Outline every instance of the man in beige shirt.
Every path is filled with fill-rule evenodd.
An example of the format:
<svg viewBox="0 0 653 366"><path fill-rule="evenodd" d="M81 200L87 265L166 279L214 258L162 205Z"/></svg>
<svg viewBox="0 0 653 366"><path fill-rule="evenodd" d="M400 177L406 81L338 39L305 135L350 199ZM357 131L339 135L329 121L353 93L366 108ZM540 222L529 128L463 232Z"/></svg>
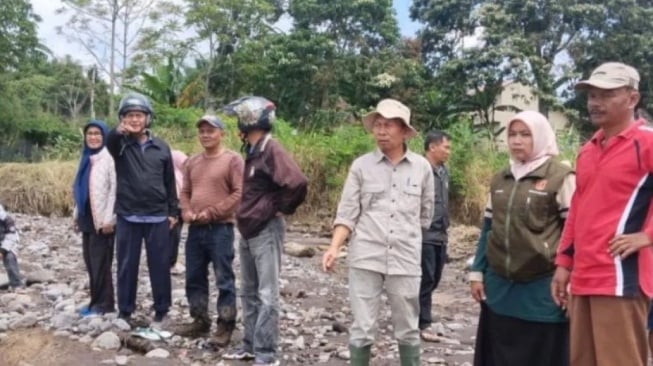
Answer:
<svg viewBox="0 0 653 366"><path fill-rule="evenodd" d="M351 234L349 249L349 286L350 302L354 319L350 334L351 366L369 364L371 346L374 342L378 312L381 305L381 294L384 288L390 303L394 332L399 344L401 366L419 365L420 356L420 339L418 326L421 249L422 230L429 227L433 213L435 192L431 166L425 158L408 150L405 142L418 134L410 124L410 111L404 104L392 99L385 99L378 104L376 110L363 118L364 127L374 135L378 149L356 159L351 166L337 211L331 245L323 257L323 270L328 271L333 269L338 254L347 237Z"/></svg>

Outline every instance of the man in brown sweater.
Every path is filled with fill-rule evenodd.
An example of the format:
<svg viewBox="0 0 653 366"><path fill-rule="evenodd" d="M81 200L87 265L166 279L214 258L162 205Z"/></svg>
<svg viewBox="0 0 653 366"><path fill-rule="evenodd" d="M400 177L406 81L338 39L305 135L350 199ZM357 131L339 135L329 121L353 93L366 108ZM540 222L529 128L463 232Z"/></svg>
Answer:
<svg viewBox="0 0 653 366"><path fill-rule="evenodd" d="M234 274L232 264L234 257L234 232L235 214L242 196L243 172L244 162L240 155L225 148L221 143L224 136L224 125L216 116L204 116L197 123L199 140L204 149L203 153L192 156L184 165L184 178L180 198L183 221L189 224L189 231L185 249L186 261L186 293L193 322L182 326L176 331L180 335L194 337L200 336L209 332L211 325L208 309L209 296L208 265L212 263L219 293L217 301L217 327L212 342L219 346L225 346L229 343L236 319L236 294Z"/></svg>

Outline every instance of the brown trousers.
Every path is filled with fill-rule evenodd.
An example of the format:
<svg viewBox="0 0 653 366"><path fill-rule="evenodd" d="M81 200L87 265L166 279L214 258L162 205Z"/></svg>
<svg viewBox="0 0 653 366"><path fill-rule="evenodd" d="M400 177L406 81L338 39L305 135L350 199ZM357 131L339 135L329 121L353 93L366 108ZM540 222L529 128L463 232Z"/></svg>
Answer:
<svg viewBox="0 0 653 366"><path fill-rule="evenodd" d="M649 300L641 294L634 298L603 296L572 296L569 305L570 329L570 366L646 366L648 351L648 334L646 329Z"/></svg>

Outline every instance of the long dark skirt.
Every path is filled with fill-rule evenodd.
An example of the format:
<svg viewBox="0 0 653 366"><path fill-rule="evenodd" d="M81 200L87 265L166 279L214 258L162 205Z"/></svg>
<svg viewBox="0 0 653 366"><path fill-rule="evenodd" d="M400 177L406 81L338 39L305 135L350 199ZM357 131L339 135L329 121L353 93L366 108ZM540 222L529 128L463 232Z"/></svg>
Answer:
<svg viewBox="0 0 653 366"><path fill-rule="evenodd" d="M114 234L106 235L92 232L90 233L83 233L83 255L89 277L90 291L90 298L89 308L100 313L115 312L114 289L112 275L112 267L114 248Z"/></svg>
<svg viewBox="0 0 653 366"><path fill-rule="evenodd" d="M533 322L497 314L490 310L488 306L482 303L477 335L474 362L474 366L569 366L569 330L568 323L553 323Z"/></svg>

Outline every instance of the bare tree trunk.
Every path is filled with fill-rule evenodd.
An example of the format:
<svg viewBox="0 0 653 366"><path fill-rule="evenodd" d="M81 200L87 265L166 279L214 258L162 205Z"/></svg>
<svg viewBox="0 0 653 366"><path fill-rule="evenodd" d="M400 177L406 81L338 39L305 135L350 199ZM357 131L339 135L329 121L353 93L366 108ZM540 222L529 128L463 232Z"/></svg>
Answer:
<svg viewBox="0 0 653 366"><path fill-rule="evenodd" d="M209 38L209 61L207 67L205 80L204 101L204 106L205 110L212 110L212 106L210 100L210 80L212 72L214 62L215 54L214 48L215 44L212 34Z"/></svg>
<svg viewBox="0 0 653 366"><path fill-rule="evenodd" d="M95 119L96 117L94 104L95 100L95 96L96 76L96 67L97 66L93 65L91 71L91 86L89 95L90 97L90 115L91 119Z"/></svg>
<svg viewBox="0 0 653 366"><path fill-rule="evenodd" d="M115 57L116 27L117 20L119 7L118 0L114 0L113 5L111 19L111 30L110 53L110 79L109 112L109 116L113 116L115 112L114 109L114 104L115 80Z"/></svg>
<svg viewBox="0 0 653 366"><path fill-rule="evenodd" d="M123 38L122 42L123 46L122 59L122 67L121 80L119 89L122 94L122 86L125 82L124 77L125 79L125 71L127 67L128 52L128 47L129 21L130 15L131 5L130 1L125 1L125 10L123 24Z"/></svg>

